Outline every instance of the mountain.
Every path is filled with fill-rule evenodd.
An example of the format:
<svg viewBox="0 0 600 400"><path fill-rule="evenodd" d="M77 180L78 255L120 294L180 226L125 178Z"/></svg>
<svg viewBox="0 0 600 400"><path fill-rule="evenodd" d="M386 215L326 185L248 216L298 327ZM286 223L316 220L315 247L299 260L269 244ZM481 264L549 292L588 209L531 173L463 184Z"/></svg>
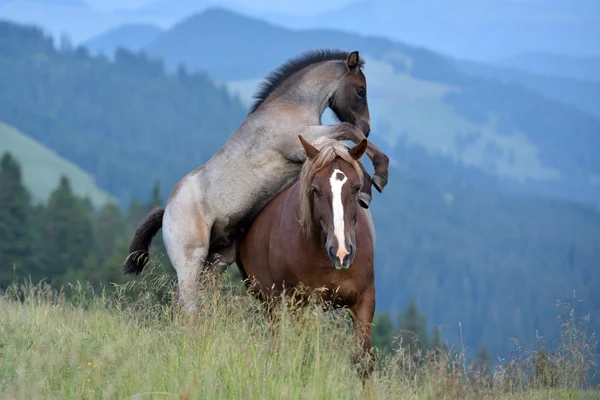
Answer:
<svg viewBox="0 0 600 400"><path fill-rule="evenodd" d="M175 76L166 75L161 62L121 49L116 52L114 63L102 57L91 57L85 47L55 49L51 38L44 36L39 29L0 22L0 119L22 131L95 177L99 187L113 194L124 206L141 193L149 193L156 178L171 188L183 176L206 161L240 123L245 113L243 106L202 74L190 74L182 70Z"/></svg>
<svg viewBox="0 0 600 400"><path fill-rule="evenodd" d="M543 75L552 76L567 77L600 82L600 55L594 57L590 56L586 57L581 56L579 57L568 55L539 52L529 52L498 60L493 64L503 67L508 67Z"/></svg>
<svg viewBox="0 0 600 400"><path fill-rule="evenodd" d="M576 104L591 99L586 109L597 110L596 95L592 87L585 90L586 97L560 83L542 92L562 96L560 101L553 100L534 88L539 82L527 87L512 79L503 81L474 75L457 68L455 60L428 50L381 38L328 30L292 30L217 8L212 8L182 21L163 33L145 49L150 54L163 59L171 71L182 63L191 69L200 68L227 84L230 89L246 99L250 98L262 76L290 58L308 49L334 47L359 50L368 61L365 70L369 84L369 99L373 111L372 120L377 140L387 143L393 158L394 145L401 140L420 145L437 155L448 155L458 162L478 167L492 175L509 179L513 184L534 192L595 201L600 198L600 161L594 149L600 148L600 120L568 103L568 99L581 95Z"/></svg>
<svg viewBox="0 0 600 400"><path fill-rule="evenodd" d="M582 301L581 312L591 313L591 329L598 330L600 299L595 283L600 279L600 212L596 206L505 190L504 182L485 172L472 153L481 145L489 160L500 151L489 142L514 146L513 158L536 155L538 150L547 150L535 134L546 132L551 151L561 147L564 154L548 153L557 169L577 156L585 160L595 142L586 136L586 116L522 88L490 81L491 88L457 70L445 58L425 50L367 38L357 44L355 36L336 34L345 39L344 47L357 48L368 43L366 68L373 116L373 140L393 156L389 183L383 195L376 192L371 206L377 231L376 272L378 310L396 313L411 295L432 323L448 325L444 336L458 347L461 337L456 325L461 322L466 346L472 349L483 342L493 355L505 355L512 347L510 337L532 342L536 332L552 337L557 331L555 300L575 290ZM261 46L243 43L222 50L221 60L206 46L200 54L209 66L231 65L223 74L248 73L249 79L227 82L229 90L216 84L204 73L178 68L174 75L167 75L161 62L120 48L112 61L89 55L85 48L57 48L38 29L0 22L0 118L93 175L101 188L116 196L123 207L149 192L157 180L168 193L182 176L211 157L245 116L247 107L227 91L251 89L260 66L279 62L270 55L281 57L324 38L315 34L299 44L296 36L307 32L285 32L283 44L269 34L270 25L262 25L266 40ZM213 40L200 41L192 28L188 38L179 36L181 47L188 48L194 42L227 45L230 39L217 36L224 29L237 39L235 25L219 25L217 20ZM501 136L522 119L530 136ZM552 143L551 139L568 123L571 143ZM497 113L494 122L478 122L482 110L477 105L493 109ZM544 164L517 164L527 173L547 174ZM457 163L452 149L463 151L473 163ZM436 140L449 147L447 153L431 151ZM549 125L542 131L530 117L540 118ZM108 265L112 274L123 260ZM252 32L242 31L252 43L256 41ZM513 107L524 110L515 121ZM239 26L247 30L250 22Z"/></svg>
<svg viewBox="0 0 600 400"><path fill-rule="evenodd" d="M477 76L504 82L514 82L526 87L532 88L548 98L572 105L600 119L600 81L584 80L580 78L564 76L552 76L529 72L515 68L499 67L493 65L481 63L460 60L456 60L454 65L460 70L470 75Z"/></svg>
<svg viewBox="0 0 600 400"><path fill-rule="evenodd" d="M416 44L457 57L481 61L487 61L510 57L517 53L536 51L555 52L577 55L600 54L600 42L595 38L600 37L600 3L594 0L580 0L569 2L558 0L530 0L524 1L502 0L462 0L450 2L435 0L407 1L383 0L361 0L349 2L336 10L328 11L316 16L304 17L291 15L286 19L268 20L298 29L328 28L350 32L359 29L362 34L382 36Z"/></svg>
<svg viewBox="0 0 600 400"><path fill-rule="evenodd" d="M85 42L85 46L94 54L101 53L108 57L112 57L117 47L123 47L132 51L136 52L142 49L159 36L162 30L156 26L144 24L129 24L118 27L103 34L96 36Z"/></svg>
<svg viewBox="0 0 600 400"><path fill-rule="evenodd" d="M50 193L56 188L61 175L66 175L72 184L75 193L81 196L88 196L95 206L100 207L108 201L114 201L113 197L99 188L96 184L94 177L83 171L75 164L61 157L53 151L47 148L16 129L0 122L0 154L10 152L19 162L22 166L24 183L30 191L35 201L46 202Z"/></svg>

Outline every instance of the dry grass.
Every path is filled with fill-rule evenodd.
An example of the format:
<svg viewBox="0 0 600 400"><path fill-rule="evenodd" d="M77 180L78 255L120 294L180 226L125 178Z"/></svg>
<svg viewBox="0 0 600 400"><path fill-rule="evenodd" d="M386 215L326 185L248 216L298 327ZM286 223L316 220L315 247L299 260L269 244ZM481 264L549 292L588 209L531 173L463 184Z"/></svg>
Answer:
<svg viewBox="0 0 600 400"><path fill-rule="evenodd" d="M525 399L570 398L600 398L597 392L580 390L590 377L595 349L594 337L588 338L572 318L566 320L561 338L555 350L543 354L538 350L525 348L487 373L475 363L467 363L460 353L411 355L402 350L379 359L375 373L364 387L352 362L355 347L349 317L342 311L323 313L316 303L294 313L286 306L281 307L276 329L268 324L260 305L245 293L221 279L208 278L204 283L200 311L194 317L186 317L179 312L172 299L172 281L164 276L147 274L145 278L117 287L111 294L95 293L89 288L75 286L70 298L43 285L14 285L0 300L0 399L109 398L165 399L170 398L195 399L300 399L521 398Z"/></svg>

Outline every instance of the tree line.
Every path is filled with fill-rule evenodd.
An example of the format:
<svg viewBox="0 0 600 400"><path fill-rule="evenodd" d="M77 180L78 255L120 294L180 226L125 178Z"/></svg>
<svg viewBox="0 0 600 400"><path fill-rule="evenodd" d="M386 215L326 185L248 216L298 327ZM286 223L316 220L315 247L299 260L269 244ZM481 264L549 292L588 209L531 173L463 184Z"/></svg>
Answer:
<svg viewBox="0 0 600 400"><path fill-rule="evenodd" d="M161 204L159 185L155 185L149 200L145 202L133 200L125 213L117 204L109 203L95 210L89 199L78 196L73 192L70 181L63 175L45 203L34 204L28 189L23 185L20 163L9 153L5 153L0 160L0 287L6 287L13 282L31 278L34 283L44 280L54 286L59 287L78 279L96 286L110 282L122 283L125 278L119 269L127 255L128 241L140 220L151 208Z"/></svg>

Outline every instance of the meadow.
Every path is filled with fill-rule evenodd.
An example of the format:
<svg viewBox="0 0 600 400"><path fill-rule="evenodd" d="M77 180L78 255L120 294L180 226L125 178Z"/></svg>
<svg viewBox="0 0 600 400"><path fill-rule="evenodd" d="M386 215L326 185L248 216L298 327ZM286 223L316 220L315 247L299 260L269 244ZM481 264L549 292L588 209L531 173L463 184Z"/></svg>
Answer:
<svg viewBox="0 0 600 400"><path fill-rule="evenodd" d="M375 372L363 387L353 360L355 348L349 316L342 310L324 312L316 302L301 310L292 311L289 303L281 307L277 322L270 326L259 303L227 275L219 278L206 276L198 313L192 316L182 314L175 304L172 277L151 271L141 278L97 292L79 283L55 290L43 283L13 283L0 298L0 398L5 399L133 399L407 399L510 398L525 399L600 398L600 393L592 388L581 389L592 376L595 337L585 335L579 324L567 318L561 339L554 350L546 353L520 345L523 350L511 358L485 368L464 358L465 349L453 349L447 354L408 354L403 348L386 355L379 354Z"/></svg>

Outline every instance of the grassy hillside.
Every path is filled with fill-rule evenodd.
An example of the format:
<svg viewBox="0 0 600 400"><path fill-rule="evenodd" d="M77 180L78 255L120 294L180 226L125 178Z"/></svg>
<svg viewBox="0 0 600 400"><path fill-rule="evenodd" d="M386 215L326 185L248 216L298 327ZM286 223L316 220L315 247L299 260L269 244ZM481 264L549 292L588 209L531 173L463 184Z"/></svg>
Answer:
<svg viewBox="0 0 600 400"><path fill-rule="evenodd" d="M23 167L23 181L36 201L46 202L49 195L56 187L61 175L66 175L72 183L75 193L80 196L88 196L95 206L101 206L108 200L114 200L113 197L97 187L94 177L83 171L76 165L68 161L16 129L0 122L0 155L7 151L17 158Z"/></svg>
<svg viewBox="0 0 600 400"><path fill-rule="evenodd" d="M492 79L505 82L515 82L527 87L534 89L545 96L549 98L575 106L580 109L593 115L597 118L600 118L600 81L582 79L583 73L580 77L547 76L517 69L505 67L496 67L491 65L457 60L455 63L456 67L468 74Z"/></svg>
<svg viewBox="0 0 600 400"><path fill-rule="evenodd" d="M91 296L84 290L79 291L75 305L40 289L25 289L21 293L26 301L19 304L7 296L0 299L0 397L15 399L48 398L164 398L177 397L187 399L275 399L337 398L348 399L447 399L483 397L489 399L529 399L596 398L597 394L580 389L581 378L587 371L587 367L568 363L581 351L587 354L587 337L569 342L565 339L558 348L560 352L547 358L552 367L534 369L533 362L538 353L514 357L510 370L507 362L482 376L485 366L462 362L460 356L438 355L439 361L429 362L418 368L413 360L426 361L401 352L379 359L372 379L363 387L351 362L354 348L348 317L341 313L324 315L317 307L310 307L293 319L289 312L284 313L276 329L271 329L255 302L242 293L223 293L207 286L198 318L186 318L150 296L134 297L130 288L121 288L119 296ZM545 374L555 377L555 388L544 385ZM578 333L566 327L565 333ZM155 283L151 289L162 289Z"/></svg>
<svg viewBox="0 0 600 400"><path fill-rule="evenodd" d="M561 54L540 52L526 52L514 56L501 59L496 61L495 64L502 67L508 67L536 73L548 76L556 76L590 80L600 82L600 56L579 57Z"/></svg>
<svg viewBox="0 0 600 400"><path fill-rule="evenodd" d="M516 83L476 76L458 69L453 60L427 50L384 39L328 30L290 30L220 9L210 9L202 13L189 17L162 34L146 48L149 53L163 58L171 70L181 63L191 68L203 68L213 76L239 89L242 96L248 98L257 81L288 58L315 47L336 47L359 50L369 61L365 69L368 81L375 140L392 144L404 136L409 142L421 145L433 154L450 156L457 161L477 167L495 176L511 178L516 182L526 183L525 188L540 192L595 201L600 197L600 160L593 149L600 148L600 120L569 104L577 96L578 102L591 101L587 109L597 109L594 90L586 87L583 95L576 91L577 87L543 90L544 95L535 89L538 82L528 88ZM545 96L560 96L560 101L554 101ZM211 40L191 40L198 37Z"/></svg>

